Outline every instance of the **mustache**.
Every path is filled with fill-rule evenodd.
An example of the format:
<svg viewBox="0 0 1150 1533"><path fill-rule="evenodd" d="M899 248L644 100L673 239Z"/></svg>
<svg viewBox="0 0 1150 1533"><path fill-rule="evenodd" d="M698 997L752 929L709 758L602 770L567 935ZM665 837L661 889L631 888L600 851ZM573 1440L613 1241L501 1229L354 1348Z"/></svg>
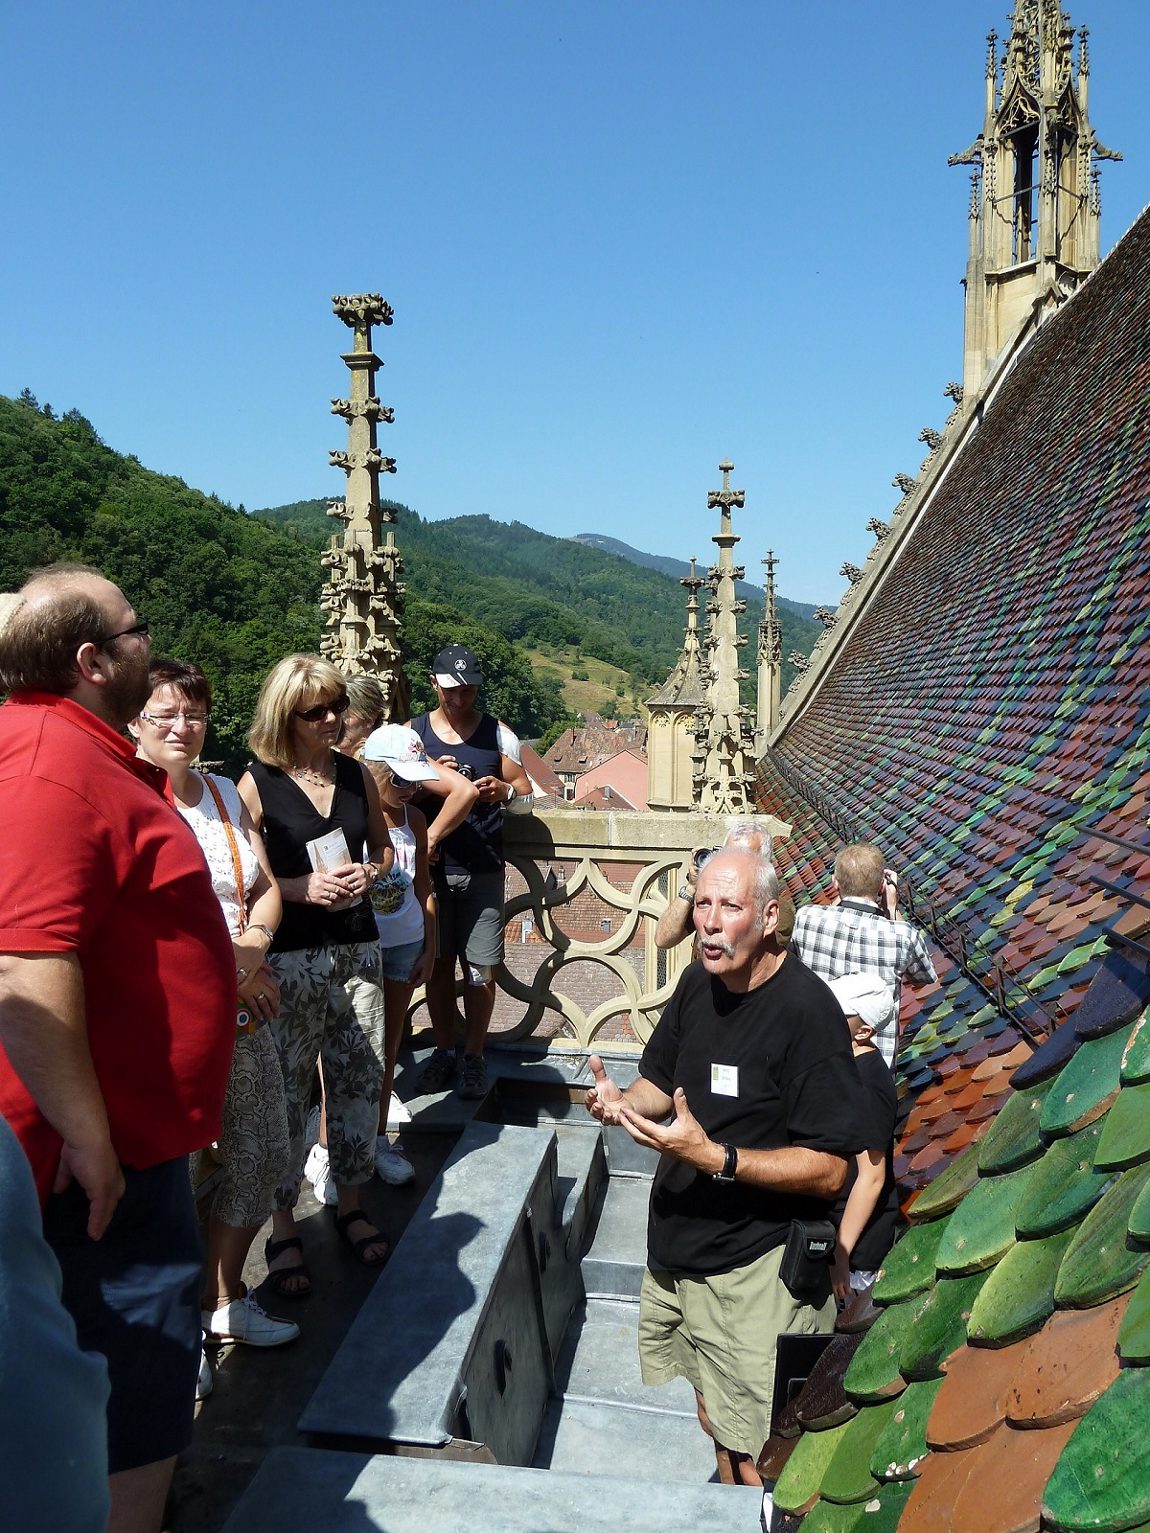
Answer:
<svg viewBox="0 0 1150 1533"><path fill-rule="evenodd" d="M735 950L732 944L721 938L709 938L705 937L700 939L702 946L708 948L719 948L724 956L732 959L735 955Z"/></svg>

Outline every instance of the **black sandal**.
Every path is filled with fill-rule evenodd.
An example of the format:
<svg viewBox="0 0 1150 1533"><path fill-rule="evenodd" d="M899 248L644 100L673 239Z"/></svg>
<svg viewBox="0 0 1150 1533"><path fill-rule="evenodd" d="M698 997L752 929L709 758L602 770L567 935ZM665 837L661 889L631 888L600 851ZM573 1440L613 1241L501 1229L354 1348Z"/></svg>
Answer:
<svg viewBox="0 0 1150 1533"><path fill-rule="evenodd" d="M381 1267L389 1259L391 1252L390 1244L382 1233L378 1231L374 1234L356 1239L350 1235L349 1228L355 1221L363 1221L374 1228L373 1222L362 1209L356 1209L344 1215L335 1217L335 1226L339 1235L351 1249L358 1262L369 1269ZM368 1247L381 1245L386 1248L384 1256L376 1259L368 1259L364 1254Z"/></svg>
<svg viewBox="0 0 1150 1533"><path fill-rule="evenodd" d="M312 1281L309 1269L302 1260L298 1264L278 1270L271 1270L270 1263L285 1252L292 1249L303 1251L303 1244L301 1238L293 1237L277 1240L270 1237L265 1241L264 1257L268 1267L266 1280L278 1298L291 1300L304 1299L312 1294ZM288 1280L301 1278L305 1280L306 1286L302 1288L285 1286Z"/></svg>

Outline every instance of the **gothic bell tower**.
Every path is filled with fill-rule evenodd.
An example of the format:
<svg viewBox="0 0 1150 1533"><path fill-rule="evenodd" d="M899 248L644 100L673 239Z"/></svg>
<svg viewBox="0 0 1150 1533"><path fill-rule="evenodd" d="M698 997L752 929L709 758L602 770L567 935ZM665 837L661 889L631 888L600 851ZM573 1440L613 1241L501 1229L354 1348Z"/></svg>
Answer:
<svg viewBox="0 0 1150 1533"><path fill-rule="evenodd" d="M997 55L997 34L989 33L986 63L984 125L973 145L948 163L971 165L970 246L965 282L964 395L971 401L1003 348L1032 320L1041 321L1043 309L1058 307L1099 263L1099 160L1122 158L1099 142L1088 117L1089 58L1087 29L1076 30L1057 0L1015 0L1010 33L1001 61Z"/></svg>

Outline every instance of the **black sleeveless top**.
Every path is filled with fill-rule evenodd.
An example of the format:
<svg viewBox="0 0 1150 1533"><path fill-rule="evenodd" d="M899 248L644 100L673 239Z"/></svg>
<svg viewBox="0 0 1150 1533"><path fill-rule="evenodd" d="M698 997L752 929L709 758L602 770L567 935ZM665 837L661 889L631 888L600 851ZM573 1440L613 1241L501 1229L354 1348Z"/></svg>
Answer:
<svg viewBox="0 0 1150 1533"><path fill-rule="evenodd" d="M476 873L504 871L501 804L477 802L466 819L440 843L439 867L446 873L463 871ZM411 726L422 740L431 760L446 755L454 757L462 774L474 781L489 775L500 776L501 756L498 745L498 720L489 714L482 714L478 726L466 742L451 744L440 739L432 727L427 713L412 718ZM436 818L445 801L426 794L420 802L430 822Z"/></svg>
<svg viewBox="0 0 1150 1533"><path fill-rule="evenodd" d="M272 871L278 879L309 875L312 869L305 843L342 828L352 862L363 862L368 825L368 801L362 766L353 759L335 751L335 785L330 815L322 816L299 785L283 770L254 761L247 765L259 792L263 813L262 833ZM377 934L370 902L365 897L349 908L332 912L321 907L284 900L282 920L269 951L276 952L376 941Z"/></svg>

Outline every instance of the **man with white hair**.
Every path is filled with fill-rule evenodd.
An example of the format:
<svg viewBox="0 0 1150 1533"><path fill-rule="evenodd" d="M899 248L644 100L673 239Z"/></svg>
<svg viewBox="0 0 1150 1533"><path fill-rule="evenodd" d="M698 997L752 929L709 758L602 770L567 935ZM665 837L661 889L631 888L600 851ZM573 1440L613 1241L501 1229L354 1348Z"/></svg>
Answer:
<svg viewBox="0 0 1150 1533"><path fill-rule="evenodd" d="M686 969L642 1055L638 1079L624 1091L608 1078L598 1055L590 1059L595 1084L586 1095L586 1107L603 1124L621 1124L637 1142L662 1152L650 1199L647 1269L640 1298L640 1357L644 1383L660 1384L682 1375L693 1384L702 1428L713 1440L723 1483L761 1484L754 1462L770 1432L777 1335L830 1330L834 1315L827 1262L811 1288L789 1291L780 1277L784 1247L797 1222L824 1218L858 1146L855 1111L859 1087L843 1017L827 987L778 944L778 881L771 863L745 850L717 851L700 872L694 904L700 959Z"/></svg>
<svg viewBox="0 0 1150 1533"><path fill-rule="evenodd" d="M668 949L676 946L693 933L694 891L700 869L713 852L701 847L692 849L685 876L657 923L654 941L657 948ZM728 828L720 849L744 849L770 861L774 842L765 822L755 816L738 816L728 821ZM788 897L780 889L780 920L777 935L784 946L788 943L794 919L794 909Z"/></svg>

